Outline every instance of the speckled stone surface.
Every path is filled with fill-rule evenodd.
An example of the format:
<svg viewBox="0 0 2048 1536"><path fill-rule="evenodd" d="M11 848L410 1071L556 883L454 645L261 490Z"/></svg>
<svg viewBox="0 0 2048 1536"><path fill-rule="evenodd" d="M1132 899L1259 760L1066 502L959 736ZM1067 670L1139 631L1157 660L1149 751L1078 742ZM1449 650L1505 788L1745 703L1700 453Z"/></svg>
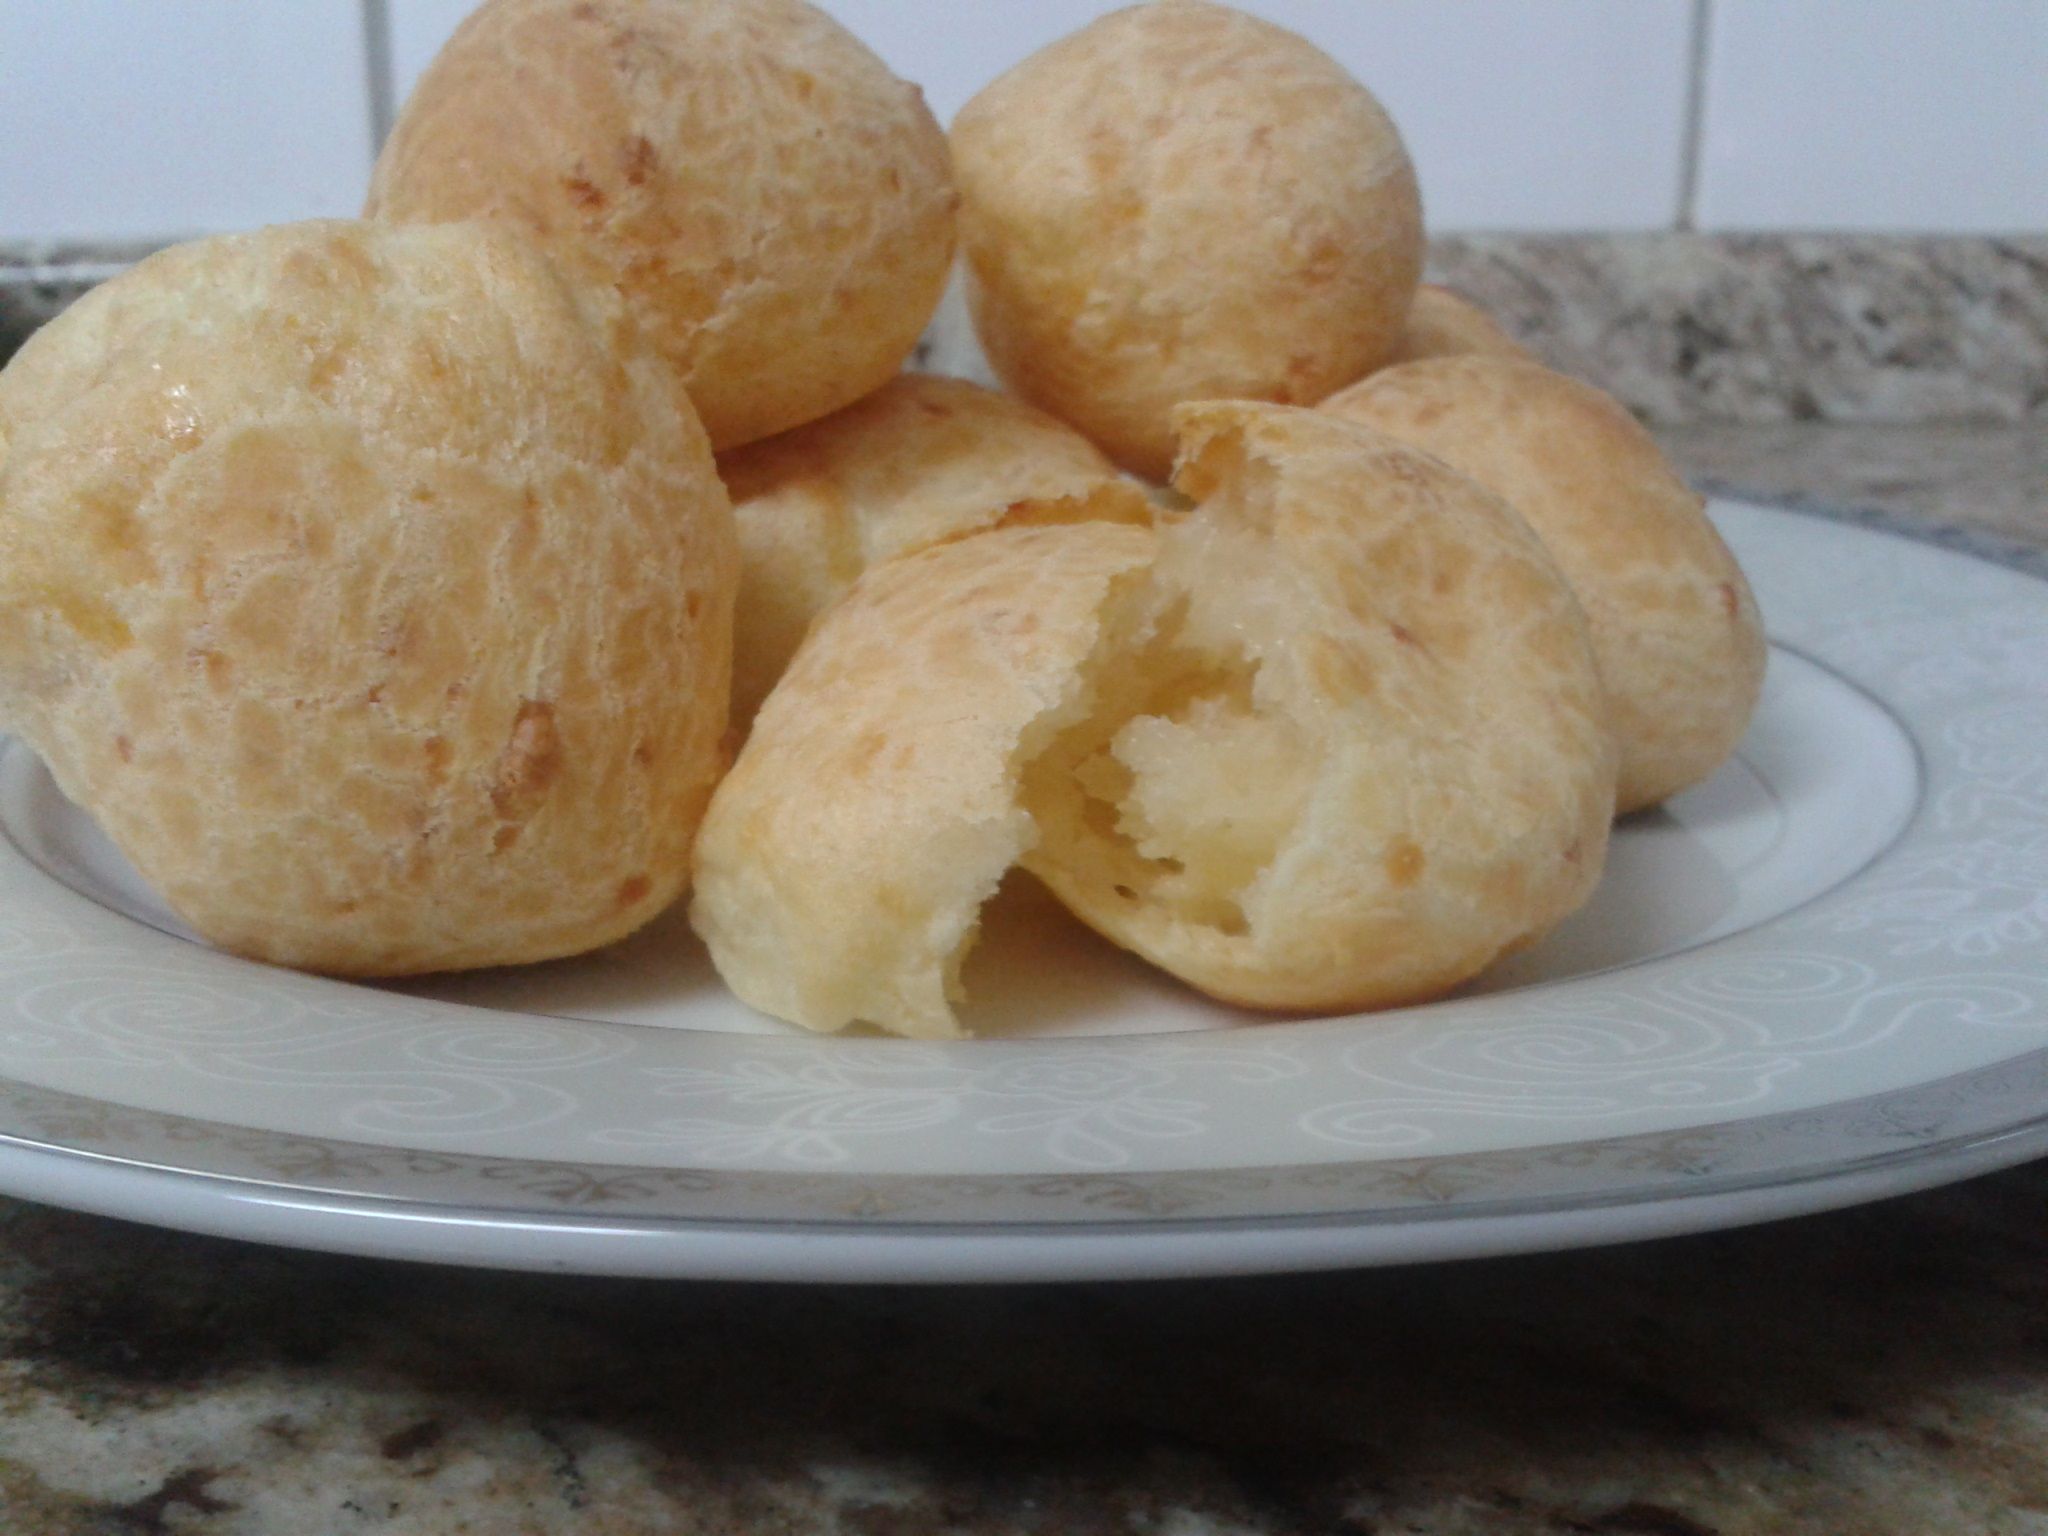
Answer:
<svg viewBox="0 0 2048 1536"><path fill-rule="evenodd" d="M1633 234L1549 236L1450 236L1434 242L1431 274L1479 298L1547 361L1602 385L1651 421L2048 421L2048 236L2004 239L1848 235L1780 236ZM92 281L152 247L0 246L0 357ZM920 365L986 378L958 293L951 295L921 349Z"/></svg>
<svg viewBox="0 0 2048 1536"><path fill-rule="evenodd" d="M1688 423L1657 427L1657 436L1682 471L1698 486L1785 501L1881 509L1940 524L1961 524L2048 545L2048 422L2007 426L1955 423L1858 425Z"/></svg>
<svg viewBox="0 0 2048 1536"><path fill-rule="evenodd" d="M1834 235L1661 235L1556 237L1474 236L1436 242L1432 275L1476 297L1546 361L1606 388L1653 422L2048 420L2048 236L2010 239Z"/></svg>
<svg viewBox="0 0 2048 1536"><path fill-rule="evenodd" d="M1070 1290L883 1291L674 1285L436 1271L246 1247L18 1207L0 1209L0 1524L10 1536L525 1536L925 1536L1976 1536L2048 1531L2048 1169L2036 1167L1925 1196L1789 1225L1629 1248L1413 1271Z"/></svg>

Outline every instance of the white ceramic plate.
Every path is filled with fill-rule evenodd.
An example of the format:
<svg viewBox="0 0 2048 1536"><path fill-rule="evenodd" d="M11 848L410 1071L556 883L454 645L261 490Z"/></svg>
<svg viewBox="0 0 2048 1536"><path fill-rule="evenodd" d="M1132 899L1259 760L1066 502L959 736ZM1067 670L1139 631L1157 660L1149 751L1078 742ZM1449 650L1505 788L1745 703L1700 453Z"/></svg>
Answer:
<svg viewBox="0 0 2048 1536"><path fill-rule="evenodd" d="M2048 583L2025 551L1948 550L1853 522L1718 502L1716 516L1754 579L1775 643L1765 700L1739 758L1710 784L1622 827L1600 896L1562 931L1456 999L1372 1017L1264 1023L1200 1000L1086 934L1022 884L1002 897L968 977L980 1040L956 1045L807 1037L752 1015L722 992L677 913L613 952L553 966L389 988L344 985L240 962L193 943L18 744L0 762L0 1191L185 1228L329 1249L539 1269L793 1279L980 1279L1170 1275L1409 1261L1634 1238L1792 1214L1931 1185L2048 1152Z"/></svg>

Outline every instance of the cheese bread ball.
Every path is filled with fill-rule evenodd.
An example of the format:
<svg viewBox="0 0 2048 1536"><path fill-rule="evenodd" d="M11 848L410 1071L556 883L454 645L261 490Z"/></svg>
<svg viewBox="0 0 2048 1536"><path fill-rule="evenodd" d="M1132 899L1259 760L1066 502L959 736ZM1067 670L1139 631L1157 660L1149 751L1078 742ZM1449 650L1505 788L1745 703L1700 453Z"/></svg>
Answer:
<svg viewBox="0 0 2048 1536"><path fill-rule="evenodd" d="M455 33L406 103L375 170L368 212L409 223L488 217L510 220L542 240L556 259L617 287L657 348L677 366L716 448L731 448L822 416L873 391L898 370L938 304L953 258L955 201L944 138L915 87L899 80L849 32L805 0L488 0Z"/></svg>
<svg viewBox="0 0 2048 1536"><path fill-rule="evenodd" d="M1024 763L1088 704L1088 661L1102 640L1104 607L1143 574L1154 545L1146 527L1087 522L1000 529L905 556L868 570L845 599L827 611L761 710L731 772L715 794L700 837L691 917L724 980L743 1001L781 1019L826 1032L864 1021L909 1037L953 1038L961 967L978 931L979 911L1036 834L1018 795Z"/></svg>
<svg viewBox="0 0 2048 1536"><path fill-rule="evenodd" d="M1755 600L1739 566L1705 514L1703 500L1684 484L1648 434L1623 407L1597 389L1523 359L1467 355L1422 361L1379 373L1328 401L1323 409L1420 447L1496 491L1528 519L1570 581L1588 615L1621 749L1617 811L1645 808L1709 777L1736 747L1757 704L1767 651Z"/></svg>
<svg viewBox="0 0 2048 1536"><path fill-rule="evenodd" d="M755 1007L818 1030L862 1020L903 1034L955 1035L958 977L983 904L1018 861L1098 931L1218 998L1268 1009L1366 1008L1436 995L1546 931L1585 899L1602 872L1614 789L1614 749L1582 614L1536 537L1493 494L1410 448L1307 410L1232 403L1186 407L1179 488L1195 506L1154 531L1099 523L995 530L875 567L819 622L766 706L704 824L693 917L726 981Z"/></svg>
<svg viewBox="0 0 2048 1536"><path fill-rule="evenodd" d="M1140 523L1149 519L1147 497L1083 438L1043 413L1008 397L957 379L906 373L861 402L816 422L721 457L718 466L734 502L743 558L735 637L734 719L748 721L786 668L812 619L840 597L869 564L1000 524L1100 519Z"/></svg>
<svg viewBox="0 0 2048 1536"><path fill-rule="evenodd" d="M330 973L390 975L538 960L600 946L646 923L686 885L691 838L721 761L737 558L730 511L705 439L671 370L618 323L608 294L572 288L523 236L479 225L413 228L330 221L205 241L155 257L94 292L35 336L0 379L0 711L182 918L211 941L242 955Z"/></svg>
<svg viewBox="0 0 2048 1536"><path fill-rule="evenodd" d="M1391 366L1430 357L1479 354L1529 358L1529 354L1483 308L1453 289L1425 283L1418 289L1399 344L1383 366Z"/></svg>
<svg viewBox="0 0 2048 1536"><path fill-rule="evenodd" d="M1158 0L1113 13L1020 63L961 109L952 130L971 312L990 363L1007 388L1075 425L1130 471L1161 481L1173 460L1172 406L1191 399L1232 398L1311 404L1381 364L1397 345L1422 266L1423 234L1416 179L1396 129L1373 96L1330 58L1293 33L1207 0Z"/></svg>
<svg viewBox="0 0 2048 1536"><path fill-rule="evenodd" d="M1545 933L1589 896L1603 870L1616 764L1600 684L1579 605L1534 534L1494 495L1406 446L1308 411L1230 401L1182 407L1176 487L1196 505L1165 529L1148 586L1111 621L1116 664L1102 667L1089 712L1031 760L1023 788L1039 837L1022 860L1079 916L1108 937L1219 999L1267 1009L1364 1009L1436 996Z"/></svg>

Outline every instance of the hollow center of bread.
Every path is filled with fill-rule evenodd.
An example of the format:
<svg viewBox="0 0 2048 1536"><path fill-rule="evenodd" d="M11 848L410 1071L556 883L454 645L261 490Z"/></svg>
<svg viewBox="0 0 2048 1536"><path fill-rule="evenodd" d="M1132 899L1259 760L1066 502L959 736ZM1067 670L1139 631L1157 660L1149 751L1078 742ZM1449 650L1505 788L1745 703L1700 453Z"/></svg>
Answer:
<svg viewBox="0 0 2048 1536"><path fill-rule="evenodd" d="M1191 526L1168 535L1154 576L1110 615L1108 642L1096 654L1092 705L1085 719L1063 730L1026 770L1023 799L1037 822L1044 853L1098 894L1155 918L1236 935L1246 934L1259 882L1301 817L1315 779L1315 746L1275 703L1263 663L1242 637L1279 633L1261 622L1255 609L1278 599L1261 581L1263 561L1247 533L1213 526Z"/></svg>

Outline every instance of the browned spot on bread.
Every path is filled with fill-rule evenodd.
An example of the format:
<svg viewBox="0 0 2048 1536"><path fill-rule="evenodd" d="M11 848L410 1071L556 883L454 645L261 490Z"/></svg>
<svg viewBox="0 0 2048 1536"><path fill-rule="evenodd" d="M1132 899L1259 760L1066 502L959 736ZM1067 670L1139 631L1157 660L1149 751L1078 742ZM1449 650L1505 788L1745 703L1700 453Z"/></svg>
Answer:
<svg viewBox="0 0 2048 1536"><path fill-rule="evenodd" d="M307 386L312 393L324 400L332 398L341 374L346 365L346 358L339 349L331 348L322 352L309 366L306 378Z"/></svg>
<svg viewBox="0 0 2048 1536"><path fill-rule="evenodd" d="M1303 281L1312 284L1326 284L1335 280L1344 269L1349 255L1344 247L1334 240L1324 239L1316 244L1309 252L1301 273Z"/></svg>
<svg viewBox="0 0 2048 1536"><path fill-rule="evenodd" d="M1343 698L1370 696L1376 686L1372 668L1365 658L1352 649L1332 642L1315 645L1310 654L1311 670L1318 686L1330 696Z"/></svg>
<svg viewBox="0 0 2048 1536"><path fill-rule="evenodd" d="M443 737L437 735L428 738L423 744L422 749L425 764L430 775L437 779L444 776L451 758L451 749Z"/></svg>
<svg viewBox="0 0 2048 1536"><path fill-rule="evenodd" d="M1390 847L1385 860L1385 868L1389 881L1398 888L1409 887L1416 883L1426 869L1427 861L1422 849L1411 841L1400 839Z"/></svg>
<svg viewBox="0 0 2048 1536"><path fill-rule="evenodd" d="M570 197L579 207L592 212L600 211L607 205L607 199L602 190L585 176L579 175L563 178L562 185Z"/></svg>
<svg viewBox="0 0 2048 1536"><path fill-rule="evenodd" d="M191 653L190 660L201 672L208 684L216 688L224 688L231 679L232 667L227 657L216 650L202 649Z"/></svg>
<svg viewBox="0 0 2048 1536"><path fill-rule="evenodd" d="M980 618L979 627L988 633L1006 637L1028 636L1039 628L1038 614L1029 610L1002 606L993 609Z"/></svg>
<svg viewBox="0 0 2048 1536"><path fill-rule="evenodd" d="M1398 622L1390 624L1390 630L1397 643L1404 645L1421 649L1421 643L1414 633Z"/></svg>
<svg viewBox="0 0 2048 1536"><path fill-rule="evenodd" d="M129 763L133 761L134 751L133 744L130 738L125 735L117 735L115 739L115 748L118 756L122 762Z"/></svg>
<svg viewBox="0 0 2048 1536"><path fill-rule="evenodd" d="M878 759L888 744L889 738L885 732L877 730L866 733L848 751L846 762L847 772L857 774L863 772Z"/></svg>
<svg viewBox="0 0 2048 1536"><path fill-rule="evenodd" d="M1738 616L1740 606L1738 594L1732 583L1724 582L1719 585L1719 592L1723 607L1728 617L1732 619Z"/></svg>
<svg viewBox="0 0 2048 1536"><path fill-rule="evenodd" d="M646 185L657 165L657 153L651 141L643 135L637 135L626 143L621 152L621 166L624 177L628 184L637 187Z"/></svg>
<svg viewBox="0 0 2048 1536"><path fill-rule="evenodd" d="M635 875L622 882L617 891L617 903L620 908L629 908L645 900L651 891L651 882L646 875Z"/></svg>
<svg viewBox="0 0 2048 1536"><path fill-rule="evenodd" d="M124 621L110 608L97 600L78 593L47 589L30 593L30 601L41 601L86 642L107 651L123 649L133 643L133 635Z"/></svg>
<svg viewBox="0 0 2048 1536"><path fill-rule="evenodd" d="M1375 461L1376 467L1388 478L1403 485L1423 487L1430 484L1428 472L1403 453L1381 454Z"/></svg>
<svg viewBox="0 0 2048 1536"><path fill-rule="evenodd" d="M1319 370L1317 360L1310 356L1298 354L1290 357L1285 365L1286 381L1281 391L1289 401L1304 398L1310 381L1314 380Z"/></svg>
<svg viewBox="0 0 2048 1536"><path fill-rule="evenodd" d="M497 814L508 822L524 822L536 812L561 770L561 747L552 704L528 700L521 705L493 778L490 800Z"/></svg>

